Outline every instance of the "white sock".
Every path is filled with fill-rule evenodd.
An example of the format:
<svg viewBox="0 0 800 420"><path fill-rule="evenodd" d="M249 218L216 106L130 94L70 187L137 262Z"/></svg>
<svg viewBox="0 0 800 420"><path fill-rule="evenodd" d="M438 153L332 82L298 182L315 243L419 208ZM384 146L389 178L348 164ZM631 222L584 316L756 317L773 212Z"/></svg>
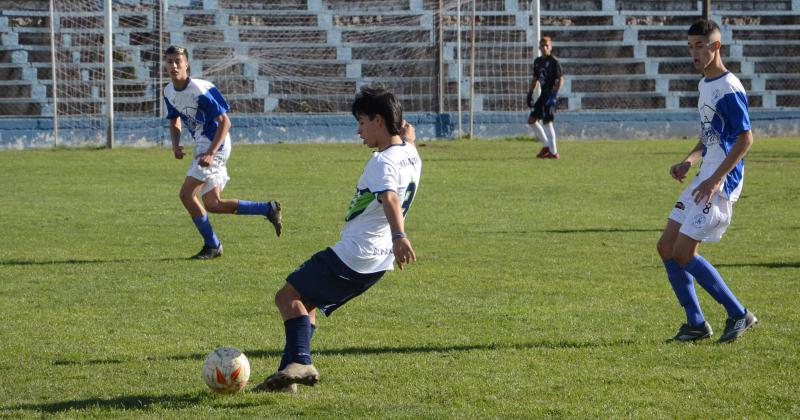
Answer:
<svg viewBox="0 0 800 420"><path fill-rule="evenodd" d="M550 152L553 154L557 154L556 138L556 134L554 128L554 126L552 122L545 124L545 128L547 129L548 139L549 140Z"/></svg>
<svg viewBox="0 0 800 420"><path fill-rule="evenodd" d="M536 138L542 143L544 147L550 147L547 137L543 128L541 124L537 121L536 123L530 125L533 131Z"/></svg>

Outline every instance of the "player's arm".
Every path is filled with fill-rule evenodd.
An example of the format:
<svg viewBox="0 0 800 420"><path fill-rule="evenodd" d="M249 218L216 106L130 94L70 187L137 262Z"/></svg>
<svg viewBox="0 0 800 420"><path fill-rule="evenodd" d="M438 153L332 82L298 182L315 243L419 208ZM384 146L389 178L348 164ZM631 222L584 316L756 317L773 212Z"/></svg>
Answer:
<svg viewBox="0 0 800 420"><path fill-rule="evenodd" d="M737 136L737 140L726 157L713 174L708 178L699 184L692 192L696 204L704 201L709 202L713 196L719 189L725 177L735 168L738 163L746 154L750 148L753 142L752 132L748 130L741 133Z"/></svg>
<svg viewBox="0 0 800 420"><path fill-rule="evenodd" d="M214 156L221 146L230 129L231 125L230 119L228 118L227 113L223 113L215 118L218 124L214 139L213 138L212 143L208 150L200 156L198 162L200 166L209 166L213 161Z"/></svg>
<svg viewBox="0 0 800 420"><path fill-rule="evenodd" d="M533 108L533 94L536 87L538 83L538 80L535 74L534 74L529 85L529 89L527 93L526 99L526 103L529 108Z"/></svg>
<svg viewBox="0 0 800 420"><path fill-rule="evenodd" d="M180 141L182 128L181 122L179 117L175 117L177 118L170 119L169 127L173 153L176 159L182 159L184 156L183 146L180 145Z"/></svg>
<svg viewBox="0 0 800 420"><path fill-rule="evenodd" d="M399 269L402 270L404 264L416 261L416 256L409 240L405 235L404 224L404 220L402 210L402 201L395 191L388 190L380 193L378 197L383 207L392 234L393 250L395 261Z"/></svg>
<svg viewBox="0 0 800 420"><path fill-rule="evenodd" d="M686 178L686 175L690 168L698 162L702 156L702 152L704 147L702 141L698 141L696 145L682 161L671 166L670 171L670 175L675 179L681 182Z"/></svg>

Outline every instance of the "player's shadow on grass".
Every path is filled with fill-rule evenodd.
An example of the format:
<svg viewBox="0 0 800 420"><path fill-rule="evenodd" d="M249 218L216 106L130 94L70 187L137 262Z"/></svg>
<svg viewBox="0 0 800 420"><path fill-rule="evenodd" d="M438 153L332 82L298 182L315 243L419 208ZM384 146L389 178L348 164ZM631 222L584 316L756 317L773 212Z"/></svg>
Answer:
<svg viewBox="0 0 800 420"><path fill-rule="evenodd" d="M467 345L439 346L395 346L361 347L325 348L313 350L314 355L360 355L393 354L438 353L473 351L544 349L550 350L557 349L572 349L601 348L623 346L634 344L635 340L625 339L604 342L559 340L561 341L539 341L523 343L494 343ZM207 357L207 353L194 353L190 354L165 356L149 356L145 359L152 361L182 361L191 360L202 361ZM51 362L55 365L84 365L125 363L129 361L115 359L103 359L74 361L61 359ZM241 349L249 358L265 358L269 357L280 358L283 349L265 350Z"/></svg>
<svg viewBox="0 0 800 420"><path fill-rule="evenodd" d="M87 259L49 260L45 261L13 259L5 260L0 260L0 266L36 266L59 265L70 265L93 264L120 263L147 262L166 262L185 261L189 258L167 257L169 258L145 259L147 258L137 259L112 259L104 260L100 259L94 260Z"/></svg>
<svg viewBox="0 0 800 420"><path fill-rule="evenodd" d="M713 265L716 267L748 267L771 268L800 268L800 261L796 261L794 262L775 262L753 263L749 263L745 262L741 263L719 263Z"/></svg>
<svg viewBox="0 0 800 420"><path fill-rule="evenodd" d="M67 412L73 410L89 410L93 409L106 410L145 410L166 409L175 410L193 407L202 402L215 400L215 395L209 392L198 392L186 394L153 396L149 395L138 395L122 396L114 398L91 398L78 400L36 404L20 404L1 408L2 411L33 411L53 414ZM262 406L266 401L260 401L256 403L247 403L239 402L234 405L224 404L224 408L238 408L252 406Z"/></svg>
<svg viewBox="0 0 800 420"><path fill-rule="evenodd" d="M625 339L604 342L578 341L540 341L524 343L496 343L465 345L441 346L394 346L329 348L315 349L311 352L315 355L360 355L393 354L440 353L471 351L545 349L549 350L558 349L572 349L599 348L623 346L634 344L635 340ZM263 350L243 349L244 353L251 358L280 357L282 350ZM164 357L163 360L204 360L207 354L203 353L194 353L194 354L170 356Z"/></svg>

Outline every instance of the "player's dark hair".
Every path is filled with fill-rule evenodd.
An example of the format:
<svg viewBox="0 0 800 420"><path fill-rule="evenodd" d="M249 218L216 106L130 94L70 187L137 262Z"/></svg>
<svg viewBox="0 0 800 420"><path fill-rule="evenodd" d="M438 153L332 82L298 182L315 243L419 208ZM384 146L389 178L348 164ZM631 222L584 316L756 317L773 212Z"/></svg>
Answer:
<svg viewBox="0 0 800 420"><path fill-rule="evenodd" d="M380 115L386 123L387 129L391 135L400 135L403 121L402 107L393 94L383 89L363 86L357 94L351 108L353 116L357 119L359 114L366 115L371 121L376 115Z"/></svg>
<svg viewBox="0 0 800 420"><path fill-rule="evenodd" d="M688 36L710 36L713 32L721 30L715 21L708 19L700 19L693 23L690 27L688 31Z"/></svg>
<svg viewBox="0 0 800 420"><path fill-rule="evenodd" d="M167 48L165 52L165 56L168 55L183 55L187 62L187 74L191 74L191 70L189 64L188 66L189 60L189 55L188 51L185 47L176 45L172 45Z"/></svg>

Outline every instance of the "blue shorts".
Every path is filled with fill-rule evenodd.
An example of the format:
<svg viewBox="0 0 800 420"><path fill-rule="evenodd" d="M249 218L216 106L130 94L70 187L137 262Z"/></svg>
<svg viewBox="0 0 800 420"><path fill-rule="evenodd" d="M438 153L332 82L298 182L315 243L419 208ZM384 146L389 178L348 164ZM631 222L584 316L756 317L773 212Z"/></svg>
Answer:
<svg viewBox="0 0 800 420"><path fill-rule="evenodd" d="M351 299L363 293L380 280L385 271L366 274L359 273L349 268L335 253L331 248L327 248L315 254L287 277L286 281L296 289L306 303L316 306L327 316Z"/></svg>

